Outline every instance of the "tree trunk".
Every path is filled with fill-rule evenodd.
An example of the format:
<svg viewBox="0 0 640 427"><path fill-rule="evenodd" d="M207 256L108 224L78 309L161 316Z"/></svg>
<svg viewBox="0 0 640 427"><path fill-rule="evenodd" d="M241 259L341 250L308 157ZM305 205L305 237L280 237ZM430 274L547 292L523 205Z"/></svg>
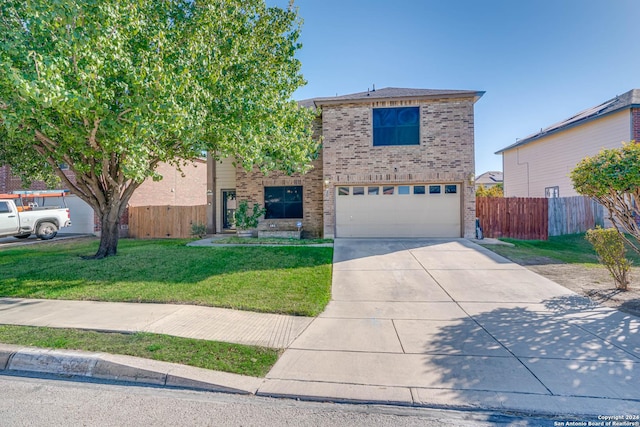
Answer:
<svg viewBox="0 0 640 427"><path fill-rule="evenodd" d="M120 220L120 214L119 203L115 206L109 205L104 212L97 212L100 217L101 229L100 244L97 253L89 258L96 259L100 259L117 254L117 247L119 238Z"/></svg>

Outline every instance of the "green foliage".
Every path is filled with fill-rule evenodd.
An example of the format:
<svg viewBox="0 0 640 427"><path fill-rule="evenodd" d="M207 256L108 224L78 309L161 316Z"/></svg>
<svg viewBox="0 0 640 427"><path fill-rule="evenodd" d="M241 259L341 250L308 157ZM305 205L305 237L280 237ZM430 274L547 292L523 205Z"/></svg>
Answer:
<svg viewBox="0 0 640 427"><path fill-rule="evenodd" d="M8 325L0 325L0 343L59 349L68 349L128 355L150 359L257 377L264 377L278 359L278 351L274 349L173 336L139 332L131 334L70 329Z"/></svg>
<svg viewBox="0 0 640 427"><path fill-rule="evenodd" d="M191 225L191 235L200 239L206 236L206 225L202 223L195 223Z"/></svg>
<svg viewBox="0 0 640 427"><path fill-rule="evenodd" d="M575 189L578 193L593 198L605 207L609 213L609 218L627 243L635 252L640 253L640 248L636 242L640 237L640 229L637 220L640 215L640 145L632 141L616 149L606 149L594 156L583 159L572 171L570 175ZM635 239L627 238L624 233L631 234Z"/></svg>
<svg viewBox="0 0 640 427"><path fill-rule="evenodd" d="M238 206L234 214L234 217L236 228L241 230L254 229L258 226L259 220L266 212L266 209L261 207L258 203L254 204L252 209L250 213L247 200L243 200L238 203Z"/></svg>
<svg viewBox="0 0 640 427"><path fill-rule="evenodd" d="M94 251L98 243L95 238L76 241L61 241L53 245L32 245L2 249L0 253L0 297L190 304L212 306L252 311L310 316L316 316L323 311L331 297L331 276L333 247L267 247L263 246L241 247L187 247L188 239L143 240L123 239L118 256L105 258L101 263L87 263L80 256Z"/></svg>
<svg viewBox="0 0 640 427"><path fill-rule="evenodd" d="M484 185L480 185L476 191L476 197L504 197L503 186L502 182L497 184L489 187L485 187Z"/></svg>
<svg viewBox="0 0 640 427"><path fill-rule="evenodd" d="M596 252L601 263L605 265L614 279L617 288L623 290L627 290L629 282L629 273L631 262L626 258L624 240L618 231L612 228L604 229L599 227L587 231L585 238L592 244Z"/></svg>
<svg viewBox="0 0 640 427"><path fill-rule="evenodd" d="M246 169L256 166L264 170L305 171L318 150L319 142L312 139L313 111L299 107L290 97L304 82L296 55L301 24L295 9L268 8L263 0L29 0L4 0L0 12L0 164L8 164L26 180L57 177L74 193L91 205L102 220L103 237L112 234L111 240L103 239L106 245L117 244L117 222L133 192L148 176L158 180L157 164L164 161L179 166L206 150L215 157L234 156ZM66 163L78 179L70 182L58 165Z"/></svg>

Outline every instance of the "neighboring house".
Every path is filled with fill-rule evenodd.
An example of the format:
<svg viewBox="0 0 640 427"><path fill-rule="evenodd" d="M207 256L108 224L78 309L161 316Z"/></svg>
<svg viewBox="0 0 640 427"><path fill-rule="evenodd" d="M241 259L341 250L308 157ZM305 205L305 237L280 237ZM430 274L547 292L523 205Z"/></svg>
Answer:
<svg viewBox="0 0 640 427"><path fill-rule="evenodd" d="M247 172L227 159L220 162L209 161L209 181L210 231L219 232L233 229L232 220L236 199L264 205L268 210L261 226L277 228L294 226L300 222L306 236L343 237L475 237L474 156L474 103L485 93L476 91L387 88L378 90L326 98L316 98L300 102L301 106L320 109L315 130L316 136L322 137L322 151L308 174L288 176L275 172L265 176L257 170Z"/></svg>
<svg viewBox="0 0 640 427"><path fill-rule="evenodd" d="M200 159L181 167L182 171L178 171L175 167L165 163L159 164L157 170L164 178L159 181L147 180L135 191L129 202L129 206L144 206L148 205L161 206L167 205L180 206L205 205L207 201L207 169L206 160ZM70 207L72 226L61 230L60 233L100 233L100 224L91 207L77 196L71 194L65 197L66 206ZM0 166L0 193L4 193L24 189L20 178L11 174L9 166ZM44 182L37 181L32 183L30 190L43 190L48 188ZM122 233L126 235L127 223L126 213L121 220ZM73 181L75 178L73 173L64 171Z"/></svg>
<svg viewBox="0 0 640 427"><path fill-rule="evenodd" d="M476 177L475 182L475 186L476 190L481 186L487 189L503 183L503 173L499 171L488 171Z"/></svg>
<svg viewBox="0 0 640 427"><path fill-rule="evenodd" d="M577 195L570 180L570 172L584 157L594 155L604 148L619 148L622 142L633 140L640 141L640 89L634 89L601 104L583 111L568 119L540 131L496 152L503 155L504 187L505 197L568 197Z"/></svg>
<svg viewBox="0 0 640 427"><path fill-rule="evenodd" d="M163 178L158 181L147 179L134 193L128 202L129 206L186 206L205 205L207 201L207 163L205 159L198 159L181 167L180 170L166 163L159 164L156 170Z"/></svg>

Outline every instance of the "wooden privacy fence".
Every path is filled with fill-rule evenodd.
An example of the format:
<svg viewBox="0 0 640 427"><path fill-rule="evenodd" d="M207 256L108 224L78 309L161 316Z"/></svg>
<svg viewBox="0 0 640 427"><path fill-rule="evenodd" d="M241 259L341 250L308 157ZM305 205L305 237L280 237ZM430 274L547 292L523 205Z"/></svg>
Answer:
<svg viewBox="0 0 640 427"><path fill-rule="evenodd" d="M597 225L603 226L604 222L604 208L596 202L586 197L576 196L577 197L553 198L548 199L549 203L549 236L555 236L585 232L589 229L593 228Z"/></svg>
<svg viewBox="0 0 640 427"><path fill-rule="evenodd" d="M476 198L476 215L479 220L485 237L491 237L495 238L506 237L529 240L547 240L549 236L580 233L603 223L604 214L602 206L585 197L578 196L563 198L492 198L480 197Z"/></svg>
<svg viewBox="0 0 640 427"><path fill-rule="evenodd" d="M207 205L199 205L197 206L151 206L129 207L129 237L136 238L187 238L191 237L191 228L193 224L207 224L207 219L206 215Z"/></svg>
<svg viewBox="0 0 640 427"><path fill-rule="evenodd" d="M548 236L548 206L547 199L533 198L499 198L477 197L476 202L476 215L480 221L484 237L491 237L495 238L508 237L519 239L529 239L546 240Z"/></svg>

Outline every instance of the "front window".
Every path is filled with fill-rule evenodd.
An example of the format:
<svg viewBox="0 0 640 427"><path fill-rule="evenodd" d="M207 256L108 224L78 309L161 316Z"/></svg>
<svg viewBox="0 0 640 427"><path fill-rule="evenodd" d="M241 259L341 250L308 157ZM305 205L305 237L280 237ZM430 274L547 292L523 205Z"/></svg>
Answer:
<svg viewBox="0 0 640 427"><path fill-rule="evenodd" d="M265 219L280 219L284 218L293 219L299 219L303 218L303 186L279 186L277 187L265 187L265 206L266 210Z"/></svg>
<svg viewBox="0 0 640 427"><path fill-rule="evenodd" d="M401 108L377 108L373 109L373 146L412 145L419 145L420 129L420 111L419 107L403 107Z"/></svg>

